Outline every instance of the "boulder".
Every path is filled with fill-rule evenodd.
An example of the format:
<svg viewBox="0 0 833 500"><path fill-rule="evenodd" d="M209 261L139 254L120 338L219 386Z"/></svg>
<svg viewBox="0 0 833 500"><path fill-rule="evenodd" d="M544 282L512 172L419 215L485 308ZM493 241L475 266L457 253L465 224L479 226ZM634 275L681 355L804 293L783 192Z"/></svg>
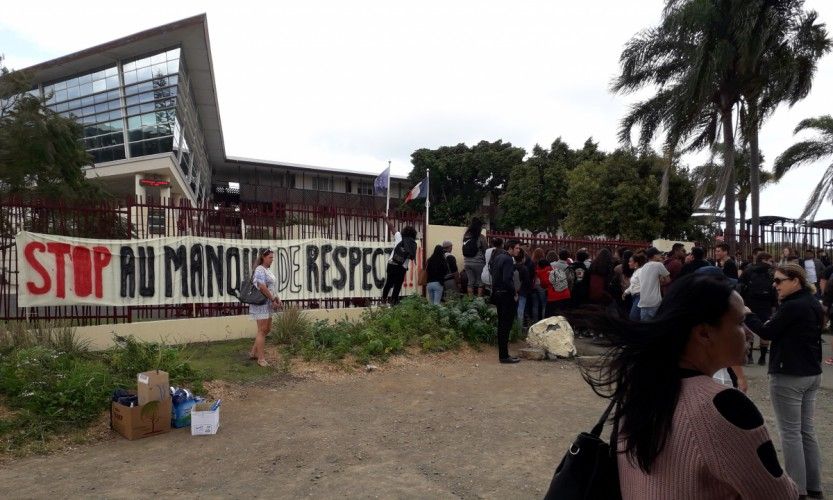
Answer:
<svg viewBox="0 0 833 500"><path fill-rule="evenodd" d="M577 353L574 340L574 331L566 318L559 316L555 316L540 321L529 328L527 339L527 343L532 347L542 349L546 352L548 357L552 359L559 358L573 358Z"/></svg>

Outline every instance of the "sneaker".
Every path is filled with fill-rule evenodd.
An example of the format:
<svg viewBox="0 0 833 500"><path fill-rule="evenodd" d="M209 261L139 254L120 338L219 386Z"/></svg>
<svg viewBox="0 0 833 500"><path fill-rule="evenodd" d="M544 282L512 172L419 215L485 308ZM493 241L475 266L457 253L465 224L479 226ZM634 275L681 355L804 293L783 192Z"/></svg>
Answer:
<svg viewBox="0 0 833 500"><path fill-rule="evenodd" d="M516 357L511 356L506 358L501 358L499 361L504 364L510 364L519 363L520 359Z"/></svg>

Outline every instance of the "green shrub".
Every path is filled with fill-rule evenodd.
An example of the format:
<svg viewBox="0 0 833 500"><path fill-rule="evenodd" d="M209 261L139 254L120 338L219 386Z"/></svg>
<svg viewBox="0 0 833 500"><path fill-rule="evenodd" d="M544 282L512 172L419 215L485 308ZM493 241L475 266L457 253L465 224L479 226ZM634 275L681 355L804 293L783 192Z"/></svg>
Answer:
<svg viewBox="0 0 833 500"><path fill-rule="evenodd" d="M45 430L53 430L65 425L84 425L100 415L108 403L110 394L114 386L112 378L105 366L96 360L80 358L42 346L36 346L17 350L0 358L0 393L4 394L6 401L11 408L22 410L24 416L38 417L39 427Z"/></svg>
<svg viewBox="0 0 833 500"><path fill-rule="evenodd" d="M289 306L280 311L273 319L270 338L277 344L292 345L297 345L309 336L312 330L313 324L300 308L296 306Z"/></svg>
<svg viewBox="0 0 833 500"><path fill-rule="evenodd" d="M103 358L115 380L118 384L128 387L134 387L136 383L136 375L142 372L157 369L166 371L169 375L171 385L183 385L197 390L201 389L201 385L204 375L193 368L189 362L186 346L172 346L160 343L139 341L132 336L125 337L114 336L115 345L106 351Z"/></svg>
<svg viewBox="0 0 833 500"><path fill-rule="evenodd" d="M366 310L358 322L342 321L331 324L323 320L310 325L300 324L294 317L286 321L289 326L279 327L281 332L296 332L290 335L276 334L276 340L285 346L284 351L291 355L300 355L307 360L339 361L348 355L354 356L358 362L365 363L373 359L384 359L393 354L403 353L408 346L416 346L425 351L443 351L458 348L462 341L475 345L492 342L495 338L495 313L483 299L462 298L442 306L433 306L422 297L410 296L402 300L396 307Z"/></svg>
<svg viewBox="0 0 833 500"><path fill-rule="evenodd" d="M37 346L42 346L73 355L86 355L89 350L89 341L79 339L74 328L69 321L61 320L37 320L32 322L14 321L0 324L0 352L8 353L16 349L22 349Z"/></svg>

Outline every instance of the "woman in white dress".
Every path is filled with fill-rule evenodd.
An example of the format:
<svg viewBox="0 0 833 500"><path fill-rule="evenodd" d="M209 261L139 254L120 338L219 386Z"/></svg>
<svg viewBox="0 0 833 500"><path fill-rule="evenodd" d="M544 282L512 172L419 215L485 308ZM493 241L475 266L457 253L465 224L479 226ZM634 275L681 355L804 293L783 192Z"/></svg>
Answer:
<svg viewBox="0 0 833 500"><path fill-rule="evenodd" d="M267 249L259 255L252 278L254 283L269 301L261 305L250 305L249 309L251 317L257 324L257 334L250 355L250 359L257 360L258 365L265 367L270 366L265 359L265 342L272 325L272 310L283 306L276 292L276 278L270 269L274 256L272 251Z"/></svg>

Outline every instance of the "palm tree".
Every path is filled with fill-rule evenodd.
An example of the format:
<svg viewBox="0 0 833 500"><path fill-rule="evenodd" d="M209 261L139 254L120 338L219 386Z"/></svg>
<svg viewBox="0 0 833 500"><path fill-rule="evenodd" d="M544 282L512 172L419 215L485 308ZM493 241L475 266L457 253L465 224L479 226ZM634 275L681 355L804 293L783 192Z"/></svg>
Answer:
<svg viewBox="0 0 833 500"><path fill-rule="evenodd" d="M647 148L660 128L665 131L665 149L670 159L680 145L688 142L683 151L697 150L716 143L718 131L722 129L724 167L717 186L724 195L728 242L734 247L736 192L734 158L735 150L734 109L741 99L745 61L741 56L749 51L747 45L751 39L758 2L739 2L728 0L668 0L659 26L640 32L628 42L620 57L621 72L612 85L613 92L631 93L647 86L657 87L656 94L647 100L634 104L621 123L619 137L624 143L629 144L633 127L640 127L640 146Z"/></svg>
<svg viewBox="0 0 833 500"><path fill-rule="evenodd" d="M719 200L723 194L718 188L723 166L710 161L691 170L691 180L697 188L695 195L694 206L700 206L704 204L716 204L713 200ZM753 155L751 149L736 149L735 156L736 195L741 224L742 228L746 223L747 202L752 192L750 171L753 165L753 157L762 158L762 154ZM759 186L764 187L777 181L773 173L761 171ZM714 155L722 150L722 144L716 144L712 151Z"/></svg>
<svg viewBox="0 0 833 500"><path fill-rule="evenodd" d="M776 159L774 169L776 179L780 179L792 168L799 165L814 162L833 155L833 115L824 115L814 118L806 119L800 122L793 132L796 134L804 130L813 130L819 133L820 137L799 142L791 146ZM830 163L824 173L820 181L810 196L800 218L814 218L820 207L825 200L833 201L833 163Z"/></svg>
<svg viewBox="0 0 833 500"><path fill-rule="evenodd" d="M791 106L809 94L818 59L830 50L830 42L823 24L818 24L816 11L803 11L804 0L772 0L760 3L750 42L745 45L744 64L745 71L744 84L741 92L743 100L740 117L742 133L751 153L748 173L751 198L752 225L752 242L758 242L760 222L759 216L761 177L758 134L766 118L773 113L779 104L786 102Z"/></svg>

